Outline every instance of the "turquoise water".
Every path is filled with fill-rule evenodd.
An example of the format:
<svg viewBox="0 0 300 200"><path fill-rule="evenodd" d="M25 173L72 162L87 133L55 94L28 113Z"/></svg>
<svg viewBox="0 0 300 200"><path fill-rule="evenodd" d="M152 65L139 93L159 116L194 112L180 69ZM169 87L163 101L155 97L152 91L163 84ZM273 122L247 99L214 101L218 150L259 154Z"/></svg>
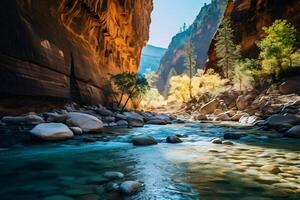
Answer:
<svg viewBox="0 0 300 200"><path fill-rule="evenodd" d="M55 143L33 143L25 140L11 146L6 146L0 149L0 192L1 200L30 200L41 199L57 195L68 197L78 200L91 199L129 199L138 200L143 199L147 200L216 199L300 199L300 140L277 138L275 133L269 132L262 132L254 128L217 124L193 124L159 126L148 126L136 129L114 129L103 131L106 137L95 143L82 142L83 136L67 141ZM109 183L120 183L126 180L138 180L144 182L145 188L135 195L126 197L119 196L114 192L107 192ZM241 139L234 141L235 145L231 146L210 144L210 140L215 137L221 137L227 132L251 134ZM136 147L131 144L131 137L141 134L148 134L160 141L159 145L144 147ZM107 171L117 171L126 174L123 179L108 182L102 174ZM163 141L167 136L174 134L186 135L181 144L168 144ZM276 165L281 171L275 174L262 170L261 167L266 165ZM6 138L5 134L1 134L2 139Z"/></svg>

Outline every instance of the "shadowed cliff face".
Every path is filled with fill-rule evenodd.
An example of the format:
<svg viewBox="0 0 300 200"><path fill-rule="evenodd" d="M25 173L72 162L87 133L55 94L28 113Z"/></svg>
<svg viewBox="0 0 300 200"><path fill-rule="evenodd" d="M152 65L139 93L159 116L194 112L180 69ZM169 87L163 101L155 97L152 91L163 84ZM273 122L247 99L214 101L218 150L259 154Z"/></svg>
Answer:
<svg viewBox="0 0 300 200"><path fill-rule="evenodd" d="M241 45L242 51L242 55L246 57L252 58L256 58L259 52L255 42L263 38L265 34L262 28L265 26L269 26L277 19L286 19L290 22L300 31L300 0L238 0L234 1L230 0L226 10L224 16L230 18L233 27L235 32L236 45ZM223 71L217 67L217 59L215 49L215 41L213 40L210 46L209 51L209 60L205 65L205 69L212 68L219 72Z"/></svg>
<svg viewBox="0 0 300 200"><path fill-rule="evenodd" d="M205 63L207 59L207 54L210 43L213 36L217 29L219 21L223 14L226 4L227 0L215 0L210 4L203 7L192 25L185 31L174 36L169 46L167 51L161 60L159 72L159 77L157 85L158 89L162 92L167 84L169 74L172 68L174 68L178 74L182 74L185 70L185 52L184 48L187 42L191 39L195 49L195 55L197 56L196 63L196 68L202 68Z"/></svg>
<svg viewBox="0 0 300 200"><path fill-rule="evenodd" d="M149 36L150 15L153 8L152 0L51 0L47 1L33 0L5 0L1 2L0 13L1 35L0 40L0 83L1 103L6 99L17 99L16 96L38 100L46 98L50 100L75 100L84 104L98 103L102 101L101 87L110 74L126 71L137 71L140 60L141 51Z"/></svg>

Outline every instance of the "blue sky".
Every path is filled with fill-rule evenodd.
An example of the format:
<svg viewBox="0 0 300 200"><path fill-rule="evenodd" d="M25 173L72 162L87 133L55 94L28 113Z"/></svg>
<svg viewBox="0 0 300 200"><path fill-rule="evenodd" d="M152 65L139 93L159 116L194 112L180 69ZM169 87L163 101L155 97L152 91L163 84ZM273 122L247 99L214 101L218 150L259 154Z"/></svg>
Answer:
<svg viewBox="0 0 300 200"><path fill-rule="evenodd" d="M152 15L152 21L150 29L150 37L149 44L154 45L159 47L163 47L167 48L173 36L178 32L185 21L189 25L192 23L200 11L201 7L206 3L212 2L209 0L154 0L154 9Z"/></svg>

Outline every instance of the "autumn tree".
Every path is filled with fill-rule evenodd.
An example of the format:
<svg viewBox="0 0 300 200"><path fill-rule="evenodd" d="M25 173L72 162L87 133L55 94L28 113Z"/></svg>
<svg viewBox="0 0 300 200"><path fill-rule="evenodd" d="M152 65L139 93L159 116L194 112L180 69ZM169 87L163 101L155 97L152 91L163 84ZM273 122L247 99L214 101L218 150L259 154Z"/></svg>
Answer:
<svg viewBox="0 0 300 200"><path fill-rule="evenodd" d="M232 79L232 73L234 69L233 67L238 60L240 56L240 47L235 45L233 41L234 41L234 32L231 26L231 23L229 19L225 18L222 22L218 30L218 32L216 38L216 51L218 60L218 64L223 70L226 78L228 79Z"/></svg>

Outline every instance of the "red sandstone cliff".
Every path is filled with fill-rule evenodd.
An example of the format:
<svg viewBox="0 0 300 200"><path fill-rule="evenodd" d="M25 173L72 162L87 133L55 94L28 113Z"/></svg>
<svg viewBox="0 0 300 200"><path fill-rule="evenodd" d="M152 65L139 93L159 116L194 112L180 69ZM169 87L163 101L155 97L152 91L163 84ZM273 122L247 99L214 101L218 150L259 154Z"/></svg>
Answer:
<svg viewBox="0 0 300 200"><path fill-rule="evenodd" d="M45 100L75 100L87 104L101 102L102 98L101 88L104 82L111 74L127 70L137 71L140 60L141 50L148 40L149 34L150 15L153 8L152 0L32 0L28 1L10 0L2 0L0 10L0 24L1 28L0 39L0 93L1 97L0 104L4 102L9 103L11 99L16 100L32 99L36 101Z"/></svg>
<svg viewBox="0 0 300 200"><path fill-rule="evenodd" d="M264 36L264 31L261 29L265 26L269 26L277 19L286 19L290 22L300 31L300 0L236 0L234 1L230 0L229 2L224 16L230 18L232 25L234 29L235 33L236 44L241 45L242 51L242 55L249 58L254 58L258 56L258 49L255 43L258 40L262 39ZM208 55L209 59L207 63L205 64L205 68L213 68L217 71L222 72L217 66L217 61L215 49L215 41L213 40L210 46Z"/></svg>

